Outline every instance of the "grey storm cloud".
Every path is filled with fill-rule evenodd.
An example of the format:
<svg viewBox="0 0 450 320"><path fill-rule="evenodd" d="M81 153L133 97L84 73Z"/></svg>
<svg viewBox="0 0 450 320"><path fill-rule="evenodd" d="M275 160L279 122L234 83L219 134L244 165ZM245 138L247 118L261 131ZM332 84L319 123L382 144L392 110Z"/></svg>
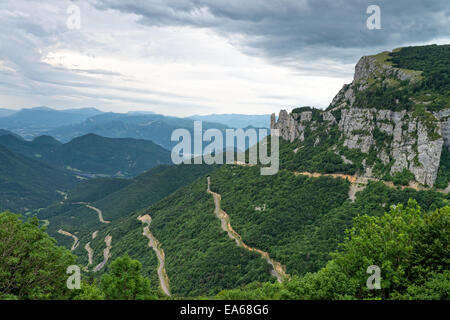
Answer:
<svg viewBox="0 0 450 320"><path fill-rule="evenodd" d="M168 106L181 109L184 103L205 107L214 104L217 100L211 101L201 93L185 91L181 94L163 89L159 90L132 88L136 80L132 74L123 74L98 67L68 67L47 63L44 59L49 53L67 50L87 55L117 50L123 44L114 44L114 31L124 34L136 32L124 46L142 47L142 55L124 56L124 59L145 58L146 52L145 33L146 27L185 27L203 29L216 33L246 55L264 58L268 64L288 66L291 74L311 76L327 76L350 80L352 73L352 66L361 56L408 45L415 45L450 39L450 0L210 0L107 0L51 1L44 3L15 0L0 9L0 94L16 97L36 96L45 101L83 100L95 102L98 97L110 101L124 100L133 103ZM66 28L67 8L70 4L80 5L82 12L82 21L88 26L79 31ZM366 12L368 5L378 5L381 9L381 30L368 30L366 26L368 16ZM276 94L265 95L262 99L278 100ZM112 31L108 28L111 23L117 27ZM164 32L154 41L163 40ZM143 38L135 38L138 33L142 32ZM116 83L131 84L122 87ZM245 74L238 74L240 80Z"/></svg>
<svg viewBox="0 0 450 320"><path fill-rule="evenodd" d="M378 50L379 48L398 47L412 43L426 42L437 38L450 36L450 0L444 0L318 0L215 0L211 1L197 0L132 0L128 1L106 0L93 3L100 9L113 9L138 15L142 24L162 26L171 25L186 25L202 28L209 28L224 36L241 35L238 45L247 53L266 56L278 60L293 61L299 56L313 58L319 55L346 62L354 62L356 52ZM366 11L369 5L378 5L381 10L382 30L370 30L365 26L369 15Z"/></svg>

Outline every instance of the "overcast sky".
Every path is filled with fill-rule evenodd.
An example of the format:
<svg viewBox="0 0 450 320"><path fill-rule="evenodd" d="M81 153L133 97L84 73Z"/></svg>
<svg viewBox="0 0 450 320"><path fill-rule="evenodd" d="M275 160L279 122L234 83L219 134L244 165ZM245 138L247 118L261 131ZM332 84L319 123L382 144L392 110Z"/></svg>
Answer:
<svg viewBox="0 0 450 320"><path fill-rule="evenodd" d="M96 107L104 111L125 112L132 110L146 110L169 115L184 116L195 114L228 113L259 114L277 112L282 108L307 105L325 108L343 84L351 81L355 64L361 56L409 45L450 43L450 0L278 0L128 0L42 1L0 0L0 107L16 109L43 105L58 109L69 108ZM381 10L381 30L369 30L365 24L369 16L366 11L369 5L378 5ZM76 28L77 24L68 10L73 4L80 9L80 29Z"/></svg>

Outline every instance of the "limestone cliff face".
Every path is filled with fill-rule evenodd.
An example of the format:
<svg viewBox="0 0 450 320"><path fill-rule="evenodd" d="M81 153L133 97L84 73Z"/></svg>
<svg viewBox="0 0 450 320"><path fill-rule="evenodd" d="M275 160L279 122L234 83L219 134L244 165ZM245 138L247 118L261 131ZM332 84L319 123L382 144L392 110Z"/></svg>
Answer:
<svg viewBox="0 0 450 320"><path fill-rule="evenodd" d="M450 108L434 113L426 121L412 112L387 110L371 108L359 108L355 103L354 89L363 90L370 85L370 80L385 72L397 77L402 80L406 79L413 80L420 76L420 72L413 72L405 71L388 66L380 66L373 57L363 57L356 66L354 80L352 84L344 86L333 100L328 111L318 111L320 115L319 121L330 126L337 126L341 135L340 140L343 146L352 149L357 149L367 155L371 149L376 150L377 156L385 166L389 166L391 175L408 169L414 176L416 181L424 185L433 186L437 176L443 145L450 149ZM279 119L275 123L275 115L272 115L272 128L280 129L280 136L284 139L292 142L297 139L304 140L306 125L317 120L312 120L311 111L290 114L283 110L279 113ZM363 161L365 175L372 175L372 168ZM379 142L380 131L385 138L383 141Z"/></svg>

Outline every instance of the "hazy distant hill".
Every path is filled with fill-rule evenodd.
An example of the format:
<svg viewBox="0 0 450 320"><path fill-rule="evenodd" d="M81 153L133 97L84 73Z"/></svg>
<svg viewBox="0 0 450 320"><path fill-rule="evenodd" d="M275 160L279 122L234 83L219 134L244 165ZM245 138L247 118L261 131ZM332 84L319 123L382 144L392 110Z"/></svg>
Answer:
<svg viewBox="0 0 450 320"><path fill-rule="evenodd" d="M82 122L89 117L103 113L95 108L59 110L55 110L45 107L34 107L36 108L23 109L5 117L0 117L0 128L11 130L21 135L25 138L35 137L53 128Z"/></svg>
<svg viewBox="0 0 450 320"><path fill-rule="evenodd" d="M11 135L6 135L0 136L0 144L15 152L62 169L68 169L78 174L85 173L93 174L134 176L141 173L157 165L170 162L170 152L150 141L146 140L107 138L93 134L89 134L77 138L68 143L64 144L49 136L41 136L36 138L32 141L25 141Z"/></svg>
<svg viewBox="0 0 450 320"><path fill-rule="evenodd" d="M75 185L76 179L71 175L42 163L12 152L3 146L0 146L0 211L7 209L17 212L24 212L29 210L47 206L59 197L57 190L61 191L69 189Z"/></svg>
<svg viewBox="0 0 450 320"><path fill-rule="evenodd" d="M209 115L196 115L188 117L195 120L199 120L220 123L228 126L231 128L245 128L250 126L254 127L263 128L270 128L270 114L262 115L256 115L234 114L213 114Z"/></svg>
<svg viewBox="0 0 450 320"><path fill-rule="evenodd" d="M23 139L22 137L10 131L2 129L0 129L0 136L11 135L17 137L19 139Z"/></svg>
<svg viewBox="0 0 450 320"><path fill-rule="evenodd" d="M3 108L0 108L0 118L9 116L17 112L16 110L12 110Z"/></svg>
<svg viewBox="0 0 450 320"><path fill-rule="evenodd" d="M169 150L178 142L171 142L171 135L174 130L181 128L188 129L193 136L193 120L166 116L154 114L126 114L106 113L98 116L91 117L82 123L61 127L51 130L47 133L59 140L65 142L82 135L89 133L94 133L105 137L118 138L130 138L151 140ZM214 128L224 132L227 126L217 123L203 122L203 130Z"/></svg>

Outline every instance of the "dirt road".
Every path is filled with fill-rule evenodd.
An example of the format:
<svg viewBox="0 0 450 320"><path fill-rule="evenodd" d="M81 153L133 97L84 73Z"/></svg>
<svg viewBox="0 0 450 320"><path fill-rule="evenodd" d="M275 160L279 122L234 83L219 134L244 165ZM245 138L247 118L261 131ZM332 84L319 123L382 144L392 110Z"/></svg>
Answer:
<svg viewBox="0 0 450 320"><path fill-rule="evenodd" d="M86 207L93 210L97 212L99 219L100 222L103 223L108 224L112 222L110 221L105 221L103 218L102 211L99 209L88 204L86 204Z"/></svg>
<svg viewBox="0 0 450 320"><path fill-rule="evenodd" d="M110 256L111 244L112 240L112 236L108 235L107 235L104 240L106 245L106 248L105 248L103 253L104 259L100 264L95 267L93 271L96 272L102 269L108 261Z"/></svg>
<svg viewBox="0 0 450 320"><path fill-rule="evenodd" d="M79 239L74 235L68 232L61 229L59 229L58 232L60 234L71 237L74 239L74 242L71 248L71 251L75 250L78 247L79 243Z"/></svg>
<svg viewBox="0 0 450 320"><path fill-rule="evenodd" d="M165 256L164 252L159 243L150 231L151 216L147 214L139 217L138 216L138 220L148 225L143 228L143 235L149 239L149 245L155 252L157 256L159 263L157 271L161 287L163 291L167 296L171 296L170 292L169 279L166 272L165 267Z"/></svg>
<svg viewBox="0 0 450 320"><path fill-rule="evenodd" d="M241 236L232 228L228 214L223 210L221 208L220 203L221 199L221 195L211 191L210 188L210 177L207 177L208 186L207 187L207 192L212 195L214 200L215 206L215 212L216 216L220 219L222 229L227 232L230 238L236 241L237 245L244 248L249 251L256 252L264 259L273 267L271 274L276 277L279 282L281 282L289 277L286 273L284 267L278 262L270 258L269 254L259 249L253 248L244 243Z"/></svg>

